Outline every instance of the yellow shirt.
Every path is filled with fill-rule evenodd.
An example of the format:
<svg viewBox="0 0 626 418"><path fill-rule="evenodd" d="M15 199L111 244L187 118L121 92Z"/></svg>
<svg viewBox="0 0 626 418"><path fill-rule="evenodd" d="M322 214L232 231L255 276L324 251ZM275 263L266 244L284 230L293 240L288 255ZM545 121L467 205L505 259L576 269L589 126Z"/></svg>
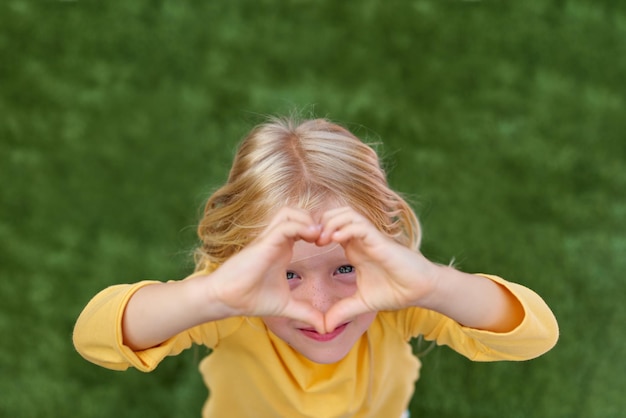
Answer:
<svg viewBox="0 0 626 418"><path fill-rule="evenodd" d="M507 282L495 276L485 276L505 286L518 298L525 311L524 321L515 329L506 333L496 333L467 328L440 314L425 309L413 308L390 312L380 312L368 330L343 360L333 364L316 364L305 358L268 330L261 319L237 317L203 324L186 331L151 349L135 352L123 345L121 326L125 306L136 290L152 282L113 286L102 291L91 300L78 319L74 333L74 344L81 355L90 361L107 368L121 370L133 367L143 371L153 370L164 357L177 354L195 343L211 347L214 351L201 362L200 370L211 394L202 411L203 417L222 417L226 412L229 417L310 417L314 418L347 417L399 417L408 406L415 382L419 376L420 361L411 353L410 339L421 334L428 340L447 345L470 359L478 361L525 360L541 355L554 346L558 337L558 327L552 312L538 295L523 286Z"/></svg>

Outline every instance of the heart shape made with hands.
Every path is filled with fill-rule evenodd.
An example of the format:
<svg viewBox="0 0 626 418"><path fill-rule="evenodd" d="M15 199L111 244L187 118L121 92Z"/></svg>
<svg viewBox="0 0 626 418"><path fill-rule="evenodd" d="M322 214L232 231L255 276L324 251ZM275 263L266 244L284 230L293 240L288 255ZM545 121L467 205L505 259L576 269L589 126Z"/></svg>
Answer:
<svg viewBox="0 0 626 418"><path fill-rule="evenodd" d="M401 298L391 292L395 287L389 283L390 277L388 269L380 263L380 259L371 255L364 247L364 243L354 237L349 240L341 243L333 241L322 246L310 242L296 241L292 246L293 255L290 265L298 269L317 268L321 270L303 280L337 280L339 284L332 285L328 282L316 284L302 284L308 287L316 287L316 302L313 301L313 296L305 291L310 298L298 296L300 308L300 320L304 320L319 331L323 322L323 332L331 332L338 326L351 321L360 315L375 312L382 309L396 309L402 307L398 303ZM355 271L350 271L344 280L340 272L336 279L325 276L328 271L332 271L350 265ZM385 245L398 245L385 238ZM323 306L324 313L315 307ZM327 301L334 301L329 307ZM311 277L319 275L320 279Z"/></svg>
<svg viewBox="0 0 626 418"><path fill-rule="evenodd" d="M350 271L345 277L339 276L339 283L331 283L335 279L327 276L328 272L348 265L356 270L358 267L348 260L341 245L336 242L331 242L325 245L320 245L302 240L297 240L292 243L291 251L293 255L289 263L288 272L294 275L294 280L301 279L305 280L297 286L290 285L291 296L283 315L312 326L320 333L332 332L337 326L350 321L358 315L368 310L362 308L362 303L358 309L350 308L352 298L358 299L358 284L355 271ZM329 306L329 301L335 301Z"/></svg>
<svg viewBox="0 0 626 418"><path fill-rule="evenodd" d="M382 233L366 218L349 207L326 210L316 221L307 211L283 207L254 242L240 253L249 255L232 264L239 268L240 276L246 276L250 279L248 292L256 296L252 299L261 304L251 314L288 317L312 325L320 332L330 332L340 325L368 312L399 309L409 306L423 290L416 273L424 270L424 259L420 253L401 245ZM294 266L296 275L300 264L306 268L318 265L326 272L340 267L342 263L354 266L356 277L350 292L345 292L346 286L340 294L329 294L326 302L316 307L295 288L293 292L284 279L284 273ZM240 298L241 294L235 293L233 298ZM335 302L328 307L328 299ZM336 255L338 246L342 250Z"/></svg>

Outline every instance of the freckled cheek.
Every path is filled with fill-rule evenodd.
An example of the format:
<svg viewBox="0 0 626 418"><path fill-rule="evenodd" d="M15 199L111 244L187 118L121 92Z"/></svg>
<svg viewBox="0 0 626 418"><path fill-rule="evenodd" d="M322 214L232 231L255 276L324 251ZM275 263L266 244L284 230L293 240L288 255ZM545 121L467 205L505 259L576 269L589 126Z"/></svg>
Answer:
<svg viewBox="0 0 626 418"><path fill-rule="evenodd" d="M357 290L357 284L354 282L350 282L348 283L340 283L336 286L337 290L337 294L339 294L341 298L343 298L351 296L355 294Z"/></svg>
<svg viewBox="0 0 626 418"><path fill-rule="evenodd" d="M292 328L289 323L289 319L280 317L266 317L262 319L266 326L275 334L283 339L285 339Z"/></svg>
<svg viewBox="0 0 626 418"><path fill-rule="evenodd" d="M378 312L369 312L360 315L355 319L354 324L360 334L367 330L374 320Z"/></svg>
<svg viewBox="0 0 626 418"><path fill-rule="evenodd" d="M372 323L377 315L377 312L369 312L361 315L360 315L359 319L367 328Z"/></svg>

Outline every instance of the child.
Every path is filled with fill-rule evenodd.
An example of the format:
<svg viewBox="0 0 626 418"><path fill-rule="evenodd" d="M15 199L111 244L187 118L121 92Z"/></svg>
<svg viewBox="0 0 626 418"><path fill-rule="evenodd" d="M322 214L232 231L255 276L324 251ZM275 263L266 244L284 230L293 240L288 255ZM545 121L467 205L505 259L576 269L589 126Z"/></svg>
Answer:
<svg viewBox="0 0 626 418"><path fill-rule="evenodd" d="M77 321L73 337L76 348L87 360L111 369L122 370L131 366L143 371L153 370L165 356L176 355L196 342L214 349L200 364L200 369L211 394L203 409L203 417L400 417L408 406L420 366L407 341L419 335L448 346L474 361L527 360L551 350L558 337L558 327L552 312L538 295L526 288L494 276L468 274L430 262L418 250L420 235L418 220L409 205L389 187L375 151L344 128L323 119L305 120L273 119L255 128L244 140L235 157L228 181L209 198L198 231L202 244L198 250L196 272L184 280L162 283L149 281L107 288L93 298Z"/></svg>

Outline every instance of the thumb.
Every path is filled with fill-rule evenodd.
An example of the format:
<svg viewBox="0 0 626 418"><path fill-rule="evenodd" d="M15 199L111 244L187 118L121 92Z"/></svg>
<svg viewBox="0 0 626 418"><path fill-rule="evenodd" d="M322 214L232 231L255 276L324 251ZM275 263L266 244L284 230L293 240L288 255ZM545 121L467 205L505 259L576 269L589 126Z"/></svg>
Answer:
<svg viewBox="0 0 626 418"><path fill-rule="evenodd" d="M347 298L342 299L334 304L325 314L325 326L326 332L331 332L338 326L353 319L354 318L359 315L371 311L363 302L361 299L355 296L352 296Z"/></svg>
<svg viewBox="0 0 626 418"><path fill-rule="evenodd" d="M324 315L318 310L311 305L306 303L291 299L285 308L281 316L288 317L307 324L313 326L318 333L325 333L325 326Z"/></svg>

